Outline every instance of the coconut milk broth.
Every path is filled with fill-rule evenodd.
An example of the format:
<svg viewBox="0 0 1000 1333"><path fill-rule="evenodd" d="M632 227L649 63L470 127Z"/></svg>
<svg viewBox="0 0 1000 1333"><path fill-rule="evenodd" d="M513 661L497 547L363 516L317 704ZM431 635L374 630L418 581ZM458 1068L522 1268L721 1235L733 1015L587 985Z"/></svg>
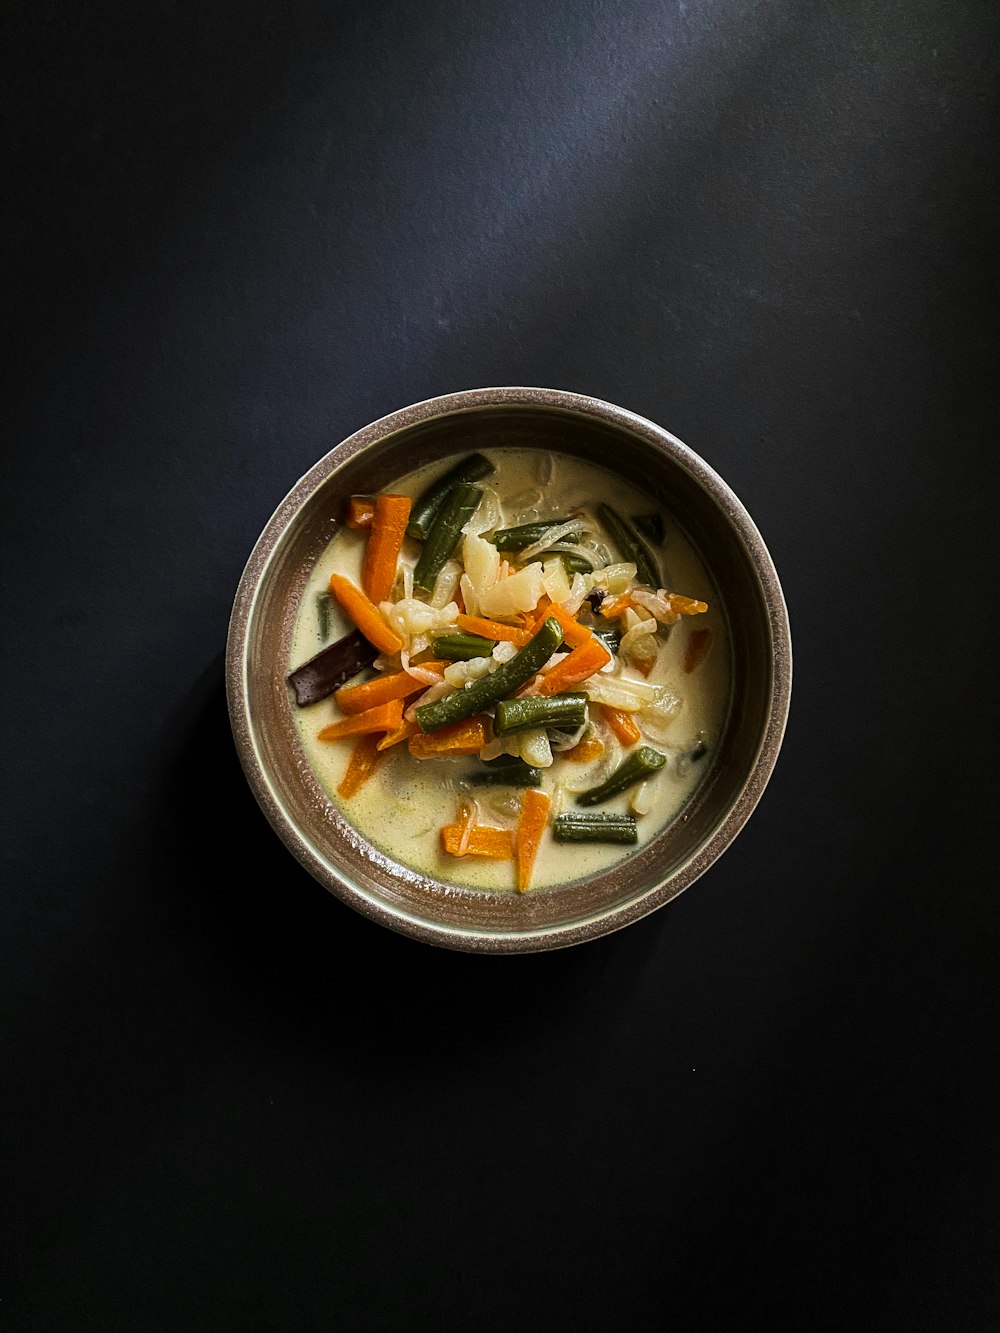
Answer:
<svg viewBox="0 0 1000 1333"><path fill-rule="evenodd" d="M293 711L304 754L330 800L371 843L401 864L452 885L514 892L514 863L446 855L440 847L440 827L456 820L461 796L471 796L479 803L482 823L514 828L521 795L519 789L456 786L456 780L480 763L476 758L415 760L402 743L389 750L369 781L347 802L335 793L353 748L351 741L319 742L315 733L343 715L331 698ZM708 612L679 620L663 643L648 682L668 686L683 702L664 740L649 741L669 759L652 781L652 809L637 818L640 847L676 818L704 775L721 732L728 703L728 651L723 613L705 566L669 514L664 514L666 537L662 548L654 548L667 590L708 602ZM496 466L495 473L476 484L495 490L502 506L502 527L608 503L625 515L649 513L650 497L603 468L563 455L516 449L482 450ZM354 627L331 599L327 637L322 638L316 602L335 571L360 585L366 534L341 527L312 570L294 624L288 670L293 670ZM638 847L595 843L556 843L549 832L538 853L532 876L533 889L584 879L630 856ZM628 752L602 727L605 754L589 763L560 762L542 772L542 788L554 799L553 813L576 808L572 792L556 790L570 783L577 791L596 784ZM452 457L405 476L393 483L392 492L416 496L457 461ZM696 627L711 630L711 648L696 671L685 675L682 666L687 639ZM630 813L634 790L600 805L601 811ZM405 539L401 559L415 564L421 544ZM699 762L686 759L701 738L708 752Z"/></svg>

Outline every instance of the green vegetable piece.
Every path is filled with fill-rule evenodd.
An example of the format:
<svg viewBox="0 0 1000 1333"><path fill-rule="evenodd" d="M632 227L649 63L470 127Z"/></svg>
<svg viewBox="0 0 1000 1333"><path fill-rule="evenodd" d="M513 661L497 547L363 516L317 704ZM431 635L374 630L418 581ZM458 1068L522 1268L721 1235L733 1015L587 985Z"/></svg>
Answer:
<svg viewBox="0 0 1000 1333"><path fill-rule="evenodd" d="M593 634L603 642L613 654L617 654L619 648L622 635L620 630L610 628L598 627L592 627Z"/></svg>
<svg viewBox="0 0 1000 1333"><path fill-rule="evenodd" d="M320 641L325 643L329 637L330 631L331 605L331 598L328 591L322 590L316 594L316 608L318 628Z"/></svg>
<svg viewBox="0 0 1000 1333"><path fill-rule="evenodd" d="M567 812L556 817L553 824L553 838L559 842L602 842L635 844L638 840L636 819L631 816Z"/></svg>
<svg viewBox="0 0 1000 1333"><path fill-rule="evenodd" d="M554 555L560 558L567 573L589 573L593 571L593 565L588 561L574 553L559 551L547 551L533 557L528 563L540 563Z"/></svg>
<svg viewBox="0 0 1000 1333"><path fill-rule="evenodd" d="M570 521L570 517L566 516L543 521L526 523L511 528L496 530L490 540L498 551L520 551L542 540L547 532Z"/></svg>
<svg viewBox="0 0 1000 1333"><path fill-rule="evenodd" d="M665 525L662 515L658 512L632 516L632 521L637 529L656 546L662 545L665 538Z"/></svg>
<svg viewBox="0 0 1000 1333"><path fill-rule="evenodd" d="M593 572L593 566L591 562L572 552L554 552L558 554L568 574L579 573L586 574Z"/></svg>
<svg viewBox="0 0 1000 1333"><path fill-rule="evenodd" d="M666 763L667 756L647 746L643 745L632 751L619 767L602 783L595 787L581 793L576 797L577 803L583 805L595 805L610 799L655 773Z"/></svg>
<svg viewBox="0 0 1000 1333"><path fill-rule="evenodd" d="M461 481L448 494L436 517L425 541L423 550L414 570L414 587L425 592L431 591L442 567L449 558L460 540L462 529L477 508L482 495L481 488Z"/></svg>
<svg viewBox="0 0 1000 1333"><path fill-rule="evenodd" d="M659 576L654 558L636 531L614 510L606 504L600 504L597 511L598 517L611 536L623 558L636 564L638 582L656 589L660 586Z"/></svg>
<svg viewBox="0 0 1000 1333"><path fill-rule="evenodd" d="M432 732L452 723L482 712L495 704L532 678L562 643L563 631L558 621L548 616L539 629L519 652L495 671L436 701L417 708L414 713L420 729L425 733Z"/></svg>
<svg viewBox="0 0 1000 1333"><path fill-rule="evenodd" d="M452 488L459 483L479 480L495 471L494 465L483 454L473 453L462 460L435 482L416 499L412 505L406 531L409 536L419 540L426 539L440 510Z"/></svg>
<svg viewBox="0 0 1000 1333"><path fill-rule="evenodd" d="M565 693L546 697L526 697L502 699L497 703L494 721L494 734L500 737L523 731L543 727L555 727L573 731L587 722L587 696L582 693Z"/></svg>
<svg viewBox="0 0 1000 1333"><path fill-rule="evenodd" d="M436 658L454 662L471 660L480 657L490 657L495 646L495 641L478 635L455 633L436 637L432 642L432 649Z"/></svg>
<svg viewBox="0 0 1000 1333"><path fill-rule="evenodd" d="M495 761L488 762L467 776L466 780L473 785L484 786L536 787L541 785L541 769L530 766L522 759L516 756L502 756L513 762L497 765Z"/></svg>

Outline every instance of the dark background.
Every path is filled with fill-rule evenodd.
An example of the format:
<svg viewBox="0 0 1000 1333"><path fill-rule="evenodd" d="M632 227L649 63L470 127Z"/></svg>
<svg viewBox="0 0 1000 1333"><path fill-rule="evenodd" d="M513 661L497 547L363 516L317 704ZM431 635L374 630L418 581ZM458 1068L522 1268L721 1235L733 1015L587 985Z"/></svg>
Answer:
<svg viewBox="0 0 1000 1333"><path fill-rule="evenodd" d="M9 8L3 26L3 743L1 1324L15 1333L138 1330L469 1330L987 1330L1000 1325L1000 1097L996 802L997 6L925 0L423 3L37 3ZM601 396L653 418L688 442L736 489L760 527L782 577L792 622L796 674L787 740L763 801L729 853L677 902L615 936L555 953L492 960L423 946L369 923L322 890L286 854L253 802L233 752L221 677L229 608L249 548L282 496L316 459L367 421L428 395L491 384L545 385Z"/></svg>

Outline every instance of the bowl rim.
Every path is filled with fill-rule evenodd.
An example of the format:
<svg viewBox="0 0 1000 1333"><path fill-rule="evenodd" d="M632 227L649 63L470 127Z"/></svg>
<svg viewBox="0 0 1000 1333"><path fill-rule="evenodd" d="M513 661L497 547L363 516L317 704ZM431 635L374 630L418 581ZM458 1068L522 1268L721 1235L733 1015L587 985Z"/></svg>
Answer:
<svg viewBox="0 0 1000 1333"><path fill-rule="evenodd" d="M759 529L735 491L698 453L666 428L639 413L599 397L570 390L516 385L465 389L424 398L378 417L340 440L299 477L273 511L250 551L239 579L228 623L225 656L225 688L232 735L244 775L269 824L298 862L334 896L376 923L421 942L464 952L507 954L560 949L613 933L645 917L678 896L704 874L732 844L756 808L772 776L787 728L792 688L792 648L789 615L778 573ZM265 577L301 507L332 472L374 443L430 420L472 410L495 407L537 408L580 415L626 431L664 451L690 473L720 507L739 538L759 584L771 636L772 666L766 725L744 783L723 818L703 844L674 873L637 897L582 919L550 927L508 931L440 925L397 910L374 898L327 862L300 832L270 781L256 740L251 716L248 656L250 630Z"/></svg>

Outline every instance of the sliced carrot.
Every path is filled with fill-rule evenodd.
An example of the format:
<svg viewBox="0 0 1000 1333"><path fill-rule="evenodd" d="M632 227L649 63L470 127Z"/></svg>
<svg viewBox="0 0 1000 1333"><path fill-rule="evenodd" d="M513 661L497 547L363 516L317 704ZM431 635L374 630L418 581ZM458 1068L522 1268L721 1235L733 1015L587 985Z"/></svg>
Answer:
<svg viewBox="0 0 1000 1333"><path fill-rule="evenodd" d="M515 835L516 878L518 891L524 893L530 886L531 873L548 821L548 815L551 803L549 796L537 789L526 789Z"/></svg>
<svg viewBox="0 0 1000 1333"><path fill-rule="evenodd" d="M685 673L690 674L695 670L703 659L710 643L711 631L707 629L695 629L691 633L687 641L683 663L683 669Z"/></svg>
<svg viewBox="0 0 1000 1333"><path fill-rule="evenodd" d="M552 604L551 599L547 593L543 592L533 612L529 613L521 613L526 614L530 617L530 626L532 633L537 632L545 620L548 610Z"/></svg>
<svg viewBox="0 0 1000 1333"><path fill-rule="evenodd" d="M510 830L478 824L468 835L464 852L459 850L466 831L461 824L445 825L441 830L441 841L444 851L451 855L468 855L500 860L514 860L514 835Z"/></svg>
<svg viewBox="0 0 1000 1333"><path fill-rule="evenodd" d="M574 747L562 753L561 758L580 763L587 762L600 756L604 751L604 744L600 739L594 736L584 736Z"/></svg>
<svg viewBox="0 0 1000 1333"><path fill-rule="evenodd" d="M378 751L384 751L420 733L420 727L415 718L411 719L404 718L398 728L385 734L378 742Z"/></svg>
<svg viewBox="0 0 1000 1333"><path fill-rule="evenodd" d="M354 495L350 497L345 522L348 527L358 531L370 529L375 513L375 503L371 497Z"/></svg>
<svg viewBox="0 0 1000 1333"><path fill-rule="evenodd" d="M640 740L641 736L640 730L633 718L628 712L606 705L599 705L601 713L613 733L622 744L626 746L634 744Z"/></svg>
<svg viewBox="0 0 1000 1333"><path fill-rule="evenodd" d="M396 575L397 564L412 504L409 496L381 492L375 498L375 513L371 524L362 571L362 589L375 605L390 598Z"/></svg>
<svg viewBox="0 0 1000 1333"><path fill-rule="evenodd" d="M427 682L417 679L408 672L403 671L380 676L356 685L345 685L335 692L334 699L341 711L348 714L355 714L391 700L406 698L427 688ZM443 675L444 662L431 661L420 664L422 669L435 671L439 678Z"/></svg>
<svg viewBox="0 0 1000 1333"><path fill-rule="evenodd" d="M679 594L667 593L665 598L669 603L673 611L682 615L695 615L707 612L708 603Z"/></svg>
<svg viewBox="0 0 1000 1333"><path fill-rule="evenodd" d="M373 773L381 756L378 751L378 733L368 733L359 736L352 750L349 761L337 790L338 794L346 799L352 798Z"/></svg>
<svg viewBox="0 0 1000 1333"><path fill-rule="evenodd" d="M454 756L477 755L487 742L487 718L481 714L451 724L431 733L416 732L409 738L408 746L412 756L419 759Z"/></svg>
<svg viewBox="0 0 1000 1333"><path fill-rule="evenodd" d="M500 642L510 642L519 647L524 646L529 640L531 635L529 630L506 624L487 618L460 613L457 618L458 628L468 633L482 636Z"/></svg>
<svg viewBox="0 0 1000 1333"><path fill-rule="evenodd" d="M601 616L610 619L621 617L627 609L635 606L629 594L623 594L609 602L606 597L601 605L600 612Z"/></svg>
<svg viewBox="0 0 1000 1333"><path fill-rule="evenodd" d="M545 696L556 694L584 681L611 661L613 655L598 637L593 636L574 649L550 670L539 678L534 687L534 693Z"/></svg>
<svg viewBox="0 0 1000 1333"><path fill-rule="evenodd" d="M336 598L362 635L384 654L391 655L401 650L403 642L389 626L381 612L372 602L365 593L342 575L335 573L330 576L329 587L331 594Z"/></svg>
<svg viewBox="0 0 1000 1333"><path fill-rule="evenodd" d="M317 734L317 738L324 741L332 741L351 736L380 732L390 732L399 727L402 721L403 700L397 699L376 706L367 710L323 727Z"/></svg>
<svg viewBox="0 0 1000 1333"><path fill-rule="evenodd" d="M558 603L550 603L539 615L537 622L538 629L546 618L555 618L562 627L564 634L564 640L571 648L579 646L592 638L592 631L578 621Z"/></svg>

